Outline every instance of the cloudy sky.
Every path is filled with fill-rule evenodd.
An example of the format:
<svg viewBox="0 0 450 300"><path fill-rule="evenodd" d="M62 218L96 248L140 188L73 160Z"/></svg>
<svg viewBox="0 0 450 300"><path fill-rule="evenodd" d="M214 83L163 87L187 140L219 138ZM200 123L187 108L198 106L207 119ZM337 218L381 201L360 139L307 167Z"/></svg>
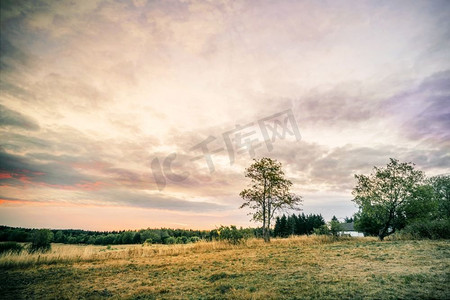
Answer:
<svg viewBox="0 0 450 300"><path fill-rule="evenodd" d="M446 1L111 1L5 1L1 0L0 155L0 225L29 227L74 228L104 230L154 227L213 228L222 224L250 225L248 211L240 210L239 192L248 184L243 172L253 157L271 157L283 162L287 177L294 182L293 191L304 197L304 213L322 213L325 218L350 216L356 211L351 194L355 173L369 173L374 165L386 165L390 157L413 162L429 176L450 172L450 3Z"/></svg>

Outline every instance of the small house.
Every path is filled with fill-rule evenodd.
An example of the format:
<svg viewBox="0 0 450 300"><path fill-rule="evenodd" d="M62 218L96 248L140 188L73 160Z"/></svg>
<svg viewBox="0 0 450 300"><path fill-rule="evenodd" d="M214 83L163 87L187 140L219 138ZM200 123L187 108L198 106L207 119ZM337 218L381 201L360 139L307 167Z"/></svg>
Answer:
<svg viewBox="0 0 450 300"><path fill-rule="evenodd" d="M351 223L341 223L342 230L340 234L342 236L363 237L365 235L361 232L356 231L354 228L354 222L349 222Z"/></svg>

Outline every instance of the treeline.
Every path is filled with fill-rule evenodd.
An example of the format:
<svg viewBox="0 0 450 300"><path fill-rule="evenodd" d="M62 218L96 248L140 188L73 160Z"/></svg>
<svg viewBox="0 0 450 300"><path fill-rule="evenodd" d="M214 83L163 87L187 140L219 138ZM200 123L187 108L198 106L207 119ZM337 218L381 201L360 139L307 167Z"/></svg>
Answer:
<svg viewBox="0 0 450 300"><path fill-rule="evenodd" d="M220 228L209 230L192 230L163 228L159 229L149 229L118 231L92 231L68 229L56 230L45 229L45 239L52 243L103 245L136 244L184 244L204 240L208 241L226 239L226 240L245 239L253 237L259 238L263 236L262 228L241 228L222 226ZM303 214L277 217L275 227L270 233L275 237L286 237L290 235L308 235L313 233L315 229L319 228L325 224L324 218L319 214L311 214L307 215ZM31 243L36 240L36 236L42 235L42 229L36 229L20 228L5 226L0 226L0 242L22 242Z"/></svg>
<svg viewBox="0 0 450 300"><path fill-rule="evenodd" d="M293 214L289 216L284 215L276 218L275 226L272 234L276 237L287 237L291 235L308 235L313 233L315 228L317 229L326 224L324 219L321 214L312 214L306 215L304 213L297 215Z"/></svg>
<svg viewBox="0 0 450 300"><path fill-rule="evenodd" d="M48 230L49 240L54 243L77 244L107 245L128 244L140 244L144 243L159 244L165 244L186 243L195 242L201 239L208 240L212 239L214 232L206 230L195 230L173 229L162 228L160 229L144 229L136 231L113 231L107 232L76 230ZM32 242L34 237L39 230L35 229L17 228L5 226L0 226L0 241L28 242Z"/></svg>

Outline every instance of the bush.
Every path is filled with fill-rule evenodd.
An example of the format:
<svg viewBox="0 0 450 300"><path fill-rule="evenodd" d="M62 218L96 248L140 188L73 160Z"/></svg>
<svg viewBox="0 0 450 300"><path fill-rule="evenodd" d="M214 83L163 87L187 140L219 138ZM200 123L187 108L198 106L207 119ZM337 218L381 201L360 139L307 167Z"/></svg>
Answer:
<svg viewBox="0 0 450 300"><path fill-rule="evenodd" d="M418 238L441 239L450 239L450 219L442 219L440 220L434 220L430 221L426 220L418 221L408 225L399 233L400 235L409 236L412 238Z"/></svg>
<svg viewBox="0 0 450 300"><path fill-rule="evenodd" d="M245 239L246 237L242 229L240 230L236 228L237 227L233 225L229 227L227 226L222 226L217 230L219 237L220 240L224 240L230 243L231 244L236 245L242 243Z"/></svg>
<svg viewBox="0 0 450 300"><path fill-rule="evenodd" d="M330 224L330 233L334 236L338 236L341 231L342 233L343 228L341 224L336 220L332 220L329 224Z"/></svg>
<svg viewBox="0 0 450 300"><path fill-rule="evenodd" d="M166 244L176 244L177 240L177 239L173 237L169 237L165 239L164 242Z"/></svg>
<svg viewBox="0 0 450 300"><path fill-rule="evenodd" d="M53 234L50 230L46 229L41 229L33 232L32 238L32 242L29 248L29 252L31 253L38 252L46 252L50 250L51 248L51 242L53 238Z"/></svg>
<svg viewBox="0 0 450 300"><path fill-rule="evenodd" d="M320 227L316 228L314 228L313 233L317 235L329 235L330 233L330 231L328 227L326 226L328 225L321 225Z"/></svg>
<svg viewBox="0 0 450 300"><path fill-rule="evenodd" d="M0 255L6 253L13 253L20 254L24 247L20 244L15 242L7 242L3 243L0 243Z"/></svg>
<svg viewBox="0 0 450 300"><path fill-rule="evenodd" d="M180 244L185 244L190 242L190 239L189 238L185 236L182 236L177 238L177 243Z"/></svg>

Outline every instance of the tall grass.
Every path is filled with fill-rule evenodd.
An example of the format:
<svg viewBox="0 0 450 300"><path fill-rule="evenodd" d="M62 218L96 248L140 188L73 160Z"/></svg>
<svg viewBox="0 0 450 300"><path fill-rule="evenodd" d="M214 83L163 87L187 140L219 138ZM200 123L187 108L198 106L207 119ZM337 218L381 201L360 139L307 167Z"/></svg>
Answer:
<svg viewBox="0 0 450 300"><path fill-rule="evenodd" d="M272 239L271 244L265 244L263 240L259 239L249 239L245 243L238 245L232 245L224 241L201 241L189 244L161 245L116 245L112 246L76 245L52 244L52 250L46 253L27 253L29 252L13 253L10 252L0 256L0 268L25 267L33 265L48 264L65 264L84 261L106 260L113 259L126 259L144 257L172 256L190 253L200 253L231 249L267 247L275 247L278 245L308 245L332 243L338 241L344 241L377 240L374 238L352 238L342 237L337 239L330 236L295 236L285 239Z"/></svg>
<svg viewBox="0 0 450 300"><path fill-rule="evenodd" d="M209 242L201 241L193 244L157 245L115 245L111 247L88 245L75 245L53 244L52 250L46 253L33 253L23 252L18 254L9 252L0 257L0 268L25 267L32 265L44 264L69 263L84 261L104 260L115 259L126 259L140 257L152 257L164 255L178 255L191 252L202 252L223 249L229 249L236 247L224 242L218 241Z"/></svg>

